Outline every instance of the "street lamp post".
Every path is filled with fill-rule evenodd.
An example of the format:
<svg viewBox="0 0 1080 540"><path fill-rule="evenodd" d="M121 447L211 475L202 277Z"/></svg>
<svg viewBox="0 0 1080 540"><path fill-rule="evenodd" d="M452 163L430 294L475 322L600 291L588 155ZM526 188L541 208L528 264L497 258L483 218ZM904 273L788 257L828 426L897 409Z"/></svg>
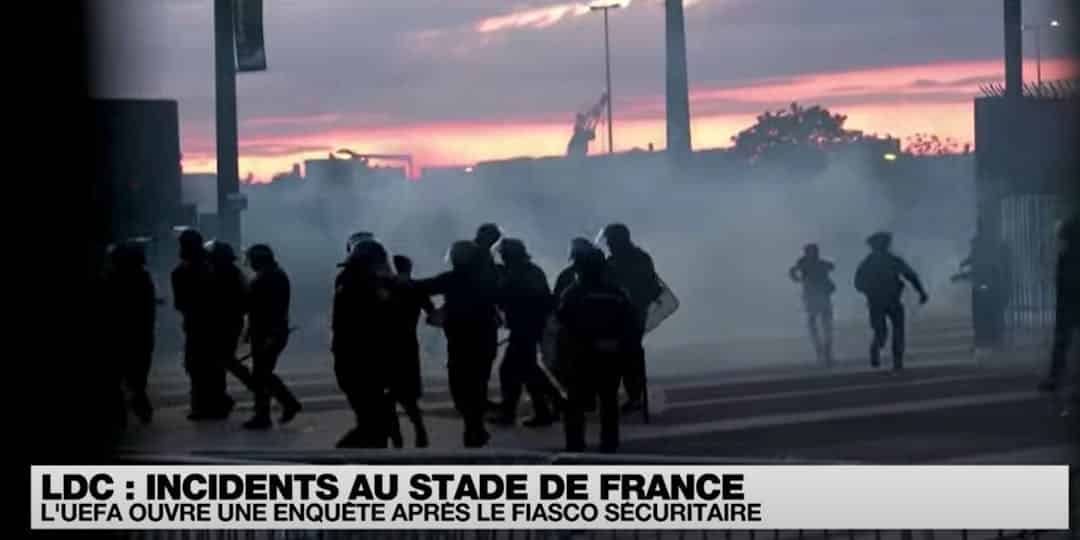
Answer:
<svg viewBox="0 0 1080 540"><path fill-rule="evenodd" d="M608 17L608 10L620 8L622 4L614 3L603 5L591 5L589 10L596 11L603 11L604 19L605 64L606 76L607 105L606 110L607 114L608 136L608 150L609 154L613 153L614 148L613 143L612 105L611 73L610 66L609 30Z"/></svg>
<svg viewBox="0 0 1080 540"><path fill-rule="evenodd" d="M215 57L215 80L217 198L218 208L219 238L239 246L240 239L240 221L236 201L239 191L237 107L236 84L236 66L234 26L234 0L214 0Z"/></svg>
<svg viewBox="0 0 1080 540"><path fill-rule="evenodd" d="M1030 30L1034 31L1036 59L1037 82L1037 86L1041 88L1041 32L1044 27L1051 28L1056 28L1061 24L1056 20L1052 20L1045 24L1030 24L1022 26L1022 30Z"/></svg>

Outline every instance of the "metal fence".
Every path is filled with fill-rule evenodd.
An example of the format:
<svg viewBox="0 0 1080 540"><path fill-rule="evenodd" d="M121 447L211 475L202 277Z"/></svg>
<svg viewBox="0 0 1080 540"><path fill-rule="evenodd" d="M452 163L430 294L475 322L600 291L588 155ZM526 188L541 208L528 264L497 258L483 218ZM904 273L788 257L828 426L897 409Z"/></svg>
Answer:
<svg viewBox="0 0 1080 540"><path fill-rule="evenodd" d="M1062 210L1060 198L1053 195L1025 194L1006 197L1001 200L1001 237L1006 247L1009 273L1008 305L1005 316L1008 343L1012 345L1039 345L1047 339L1054 321L1055 293L1054 275L1057 250L1055 227Z"/></svg>

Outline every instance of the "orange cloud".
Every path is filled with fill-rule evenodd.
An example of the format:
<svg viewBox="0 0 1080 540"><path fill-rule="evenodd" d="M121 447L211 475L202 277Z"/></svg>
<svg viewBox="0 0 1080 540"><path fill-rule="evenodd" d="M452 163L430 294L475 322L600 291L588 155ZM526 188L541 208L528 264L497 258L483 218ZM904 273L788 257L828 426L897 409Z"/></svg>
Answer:
<svg viewBox="0 0 1080 540"><path fill-rule="evenodd" d="M932 133L966 143L973 140L973 104L980 82L1002 79L1003 64L989 60L878 68L812 74L719 87L694 86L691 91L692 133L695 149L729 146L731 136L753 123L758 113L792 101L819 103L848 116L848 127L866 132L905 137L917 133ZM241 130L241 176L250 172L263 181L305 159L325 157L328 149L346 148L369 153L411 153L417 166L462 165L485 160L563 154L572 130L572 110L559 117L464 123L389 124L367 129L325 126L300 135L247 135ZM658 151L665 147L662 96L615 102L615 149L646 148L651 142ZM1074 76L1078 72L1076 64L1060 59L1043 60L1044 80ZM211 151L185 154L184 165L188 172L215 170ZM599 133L591 151L602 152L606 137ZM205 141L184 141L189 148L212 149ZM1027 62L1024 73L1034 75L1034 62ZM343 117L337 125L347 124Z"/></svg>

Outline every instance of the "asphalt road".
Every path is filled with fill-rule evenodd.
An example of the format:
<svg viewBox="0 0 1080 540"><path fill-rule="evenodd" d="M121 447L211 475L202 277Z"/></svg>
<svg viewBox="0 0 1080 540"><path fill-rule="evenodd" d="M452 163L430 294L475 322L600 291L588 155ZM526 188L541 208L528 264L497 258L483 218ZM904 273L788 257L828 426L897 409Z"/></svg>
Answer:
<svg viewBox="0 0 1080 540"><path fill-rule="evenodd" d="M1035 392L1038 376L1032 364L1005 361L987 365L974 362L955 328L942 328L936 335L932 328L915 337L905 370L896 374L888 369L871 370L862 359L853 356L826 370L802 358L761 368L660 376L651 381L652 421L646 425L639 414L623 417L623 453L674 456L893 463L934 463L1010 453L1058 463L1075 453L1077 416L1061 417L1062 400ZM337 436L349 428L353 417L326 361L319 367L282 373L306 407L298 425L274 429L275 433L245 433L236 426L247 414L251 396L234 382L233 393L242 402L238 413L223 425L192 424L183 418L187 409L186 380L178 373L157 374L151 392L159 413L154 425L129 437L128 446L135 451L160 451L163 447L178 451L305 449L331 449ZM443 380L437 376L425 380L424 407L435 447L448 451L460 447L460 423ZM492 446L508 450L559 451L563 440L560 426L537 430L519 428L495 430ZM590 437L596 438L596 418L591 418Z"/></svg>

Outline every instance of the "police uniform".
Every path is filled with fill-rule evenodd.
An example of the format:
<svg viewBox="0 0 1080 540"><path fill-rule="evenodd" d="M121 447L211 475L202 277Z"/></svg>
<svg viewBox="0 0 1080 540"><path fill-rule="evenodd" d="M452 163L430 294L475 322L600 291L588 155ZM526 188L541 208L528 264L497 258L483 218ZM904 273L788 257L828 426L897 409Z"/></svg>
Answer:
<svg viewBox="0 0 1080 540"><path fill-rule="evenodd" d="M559 358L565 358L569 383L564 422L567 451L581 452L585 449L585 412L598 397L601 419L601 450L614 453L619 443L619 409L617 399L620 374L624 365L633 359L640 344L642 332L642 321L633 303L619 285L603 276L601 271L589 279L580 279L570 286L561 299L556 315L565 337L560 342Z"/></svg>

